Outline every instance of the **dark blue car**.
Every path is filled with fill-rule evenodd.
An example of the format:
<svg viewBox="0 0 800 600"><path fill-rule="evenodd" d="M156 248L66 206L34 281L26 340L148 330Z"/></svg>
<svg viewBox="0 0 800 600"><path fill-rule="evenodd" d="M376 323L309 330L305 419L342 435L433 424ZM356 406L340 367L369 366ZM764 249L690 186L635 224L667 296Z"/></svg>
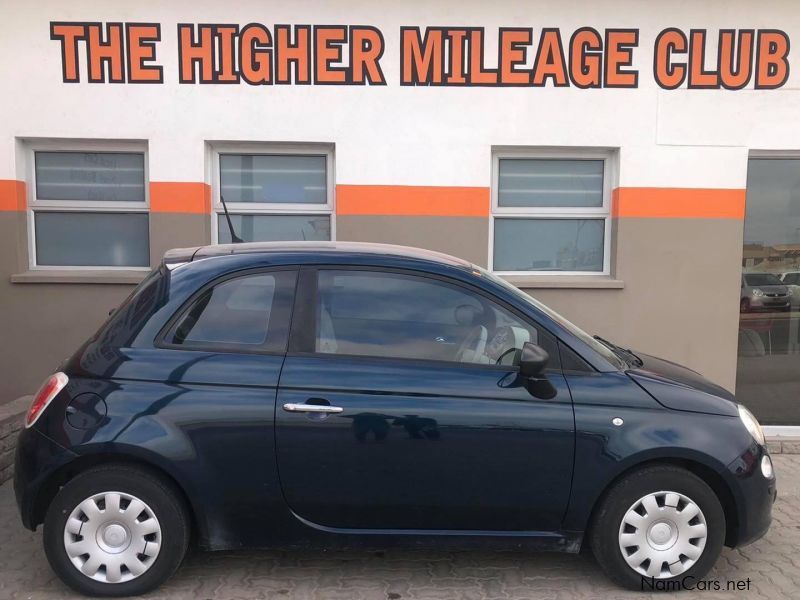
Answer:
<svg viewBox="0 0 800 600"><path fill-rule="evenodd" d="M162 583L180 565L190 541L204 548L384 545L395 543L465 545L471 543L575 552L587 543L606 572L619 584L636 589L701 577L713 566L723 547L750 543L768 530L777 487L760 425L729 393L685 367L623 349L589 335L501 279L465 261L436 253L392 246L340 243L242 244L174 250L70 359L42 386L31 407L16 455L15 488L23 524L31 530L44 523L43 543L52 568L68 585L88 595L138 595Z"/></svg>

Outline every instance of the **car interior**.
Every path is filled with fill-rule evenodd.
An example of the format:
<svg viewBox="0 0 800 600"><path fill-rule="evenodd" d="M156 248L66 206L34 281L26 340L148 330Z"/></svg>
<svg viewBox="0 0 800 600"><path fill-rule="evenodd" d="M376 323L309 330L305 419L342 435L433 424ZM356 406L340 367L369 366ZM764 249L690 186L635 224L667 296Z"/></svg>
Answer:
<svg viewBox="0 0 800 600"><path fill-rule="evenodd" d="M368 278L358 275L345 274L332 286L321 284L319 288L317 352L364 356L376 356L484 364L516 365L525 342L536 341L535 329L521 323L509 313L483 298L452 287L439 284L404 282L404 289L413 288L413 298L399 290L379 291L372 281L357 281Z"/></svg>

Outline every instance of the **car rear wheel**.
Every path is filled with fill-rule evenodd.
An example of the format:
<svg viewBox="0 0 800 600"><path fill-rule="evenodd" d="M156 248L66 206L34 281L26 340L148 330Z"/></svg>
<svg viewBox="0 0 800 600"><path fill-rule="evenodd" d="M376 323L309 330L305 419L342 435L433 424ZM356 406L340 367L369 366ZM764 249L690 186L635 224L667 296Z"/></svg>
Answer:
<svg viewBox="0 0 800 600"><path fill-rule="evenodd" d="M679 589L681 581L688 577L691 582L703 577L716 562L724 542L726 523L723 509L713 490L694 474L680 468L669 466L654 466L632 473L617 483L603 499L594 516L590 536L590 543L595 558L609 577L622 586L640 591Z"/></svg>
<svg viewBox="0 0 800 600"><path fill-rule="evenodd" d="M93 468L72 479L58 493L49 507L44 524L44 548L50 565L63 582L83 594L95 596L124 596L142 594L158 586L171 576L183 560L189 541L189 526L184 505L169 483L149 471L129 466L117 465Z"/></svg>

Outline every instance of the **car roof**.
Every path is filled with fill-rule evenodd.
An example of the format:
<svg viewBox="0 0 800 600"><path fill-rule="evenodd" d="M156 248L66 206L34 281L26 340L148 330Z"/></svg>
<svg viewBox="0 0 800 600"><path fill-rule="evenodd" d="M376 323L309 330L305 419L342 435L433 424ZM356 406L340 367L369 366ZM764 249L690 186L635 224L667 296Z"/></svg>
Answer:
<svg viewBox="0 0 800 600"><path fill-rule="evenodd" d="M189 262L200 259L220 256L253 254L254 255L289 255L307 258L317 256L329 258L331 255L342 254L370 257L388 257L412 259L465 268L473 268L472 263L460 258L436 251L406 246L379 243L326 241L287 241L285 242L253 242L230 244L221 244L184 248L178 248L167 251L164 256L164 263Z"/></svg>

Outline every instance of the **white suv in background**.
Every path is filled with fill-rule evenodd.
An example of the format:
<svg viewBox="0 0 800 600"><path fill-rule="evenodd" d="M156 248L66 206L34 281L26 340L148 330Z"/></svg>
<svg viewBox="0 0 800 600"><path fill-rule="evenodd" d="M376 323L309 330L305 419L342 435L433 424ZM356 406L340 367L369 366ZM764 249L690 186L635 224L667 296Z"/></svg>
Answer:
<svg viewBox="0 0 800 600"><path fill-rule="evenodd" d="M800 271L791 271L780 274L779 278L782 282L792 293L790 298L792 306L796 306L800 305Z"/></svg>

